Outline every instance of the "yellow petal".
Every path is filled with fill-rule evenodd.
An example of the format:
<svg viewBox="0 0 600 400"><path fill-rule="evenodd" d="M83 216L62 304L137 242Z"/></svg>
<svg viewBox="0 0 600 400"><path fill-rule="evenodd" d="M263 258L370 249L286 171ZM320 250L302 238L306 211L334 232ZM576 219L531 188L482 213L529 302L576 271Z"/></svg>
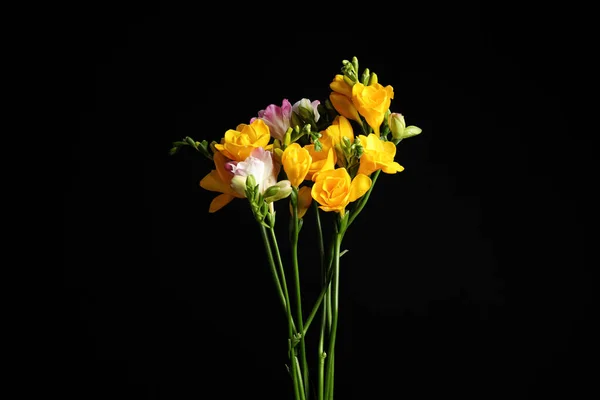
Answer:
<svg viewBox="0 0 600 400"><path fill-rule="evenodd" d="M351 99L344 95L334 92L332 92L329 97L332 104L338 113L345 117L356 121L361 122L360 117L356 108L353 104Z"/></svg>
<svg viewBox="0 0 600 400"><path fill-rule="evenodd" d="M397 162L393 162L382 167L382 171L385 173L389 174L393 174L398 172L402 172L405 168L398 163Z"/></svg>
<svg viewBox="0 0 600 400"><path fill-rule="evenodd" d="M220 194L212 200L210 204L209 211L211 213L213 213L219 210L226 205L232 201L235 197L231 195L227 194Z"/></svg>
<svg viewBox="0 0 600 400"><path fill-rule="evenodd" d="M217 170L213 170L203 178L200 182L200 186L204 189L211 191L225 193L231 190L228 184L227 184L221 180Z"/></svg>
<svg viewBox="0 0 600 400"><path fill-rule="evenodd" d="M323 206L319 206L319 208L327 212L332 212L330 211L338 212L343 215L345 211L345 206L343 207L335 207Z"/></svg>
<svg viewBox="0 0 600 400"><path fill-rule="evenodd" d="M312 203L311 188L307 186L302 186L298 192L298 219L303 218L311 204ZM292 214L291 201L290 203L290 214Z"/></svg>
<svg viewBox="0 0 600 400"><path fill-rule="evenodd" d="M366 175L362 174L357 174L351 183L350 188L349 201L352 202L356 200L365 194L370 188L372 184L372 180Z"/></svg>
<svg viewBox="0 0 600 400"><path fill-rule="evenodd" d="M339 125L340 135L340 142L344 136L348 138L352 144L353 142L354 144L354 135L352 125L348 119L346 117L342 116L337 116L333 123Z"/></svg>
<svg viewBox="0 0 600 400"><path fill-rule="evenodd" d="M396 149L397 149L393 142L382 142L383 144L383 151L386 153L391 155L393 159L396 153Z"/></svg>
<svg viewBox="0 0 600 400"><path fill-rule="evenodd" d="M297 187L303 182L310 169L312 162L312 158L308 150L302 147L297 143L293 143L286 148L281 157L283 165L289 181L290 181L292 186Z"/></svg>
<svg viewBox="0 0 600 400"><path fill-rule="evenodd" d="M220 180L227 184L231 181L233 174L226 169L225 164L229 161L221 152L213 154L214 163L219 176Z"/></svg>
<svg viewBox="0 0 600 400"><path fill-rule="evenodd" d="M345 179L350 180L350 176L345 168L337 168L331 170L323 171L320 173L316 180L317 182L321 182L326 180L328 178L341 178Z"/></svg>
<svg viewBox="0 0 600 400"><path fill-rule="evenodd" d="M335 168L336 158L336 154L332 147L327 150L327 158L323 160L320 160L316 162L313 161L309 174L312 174L310 178L313 182L316 181L316 178L320 172L329 170L333 170ZM321 151L324 152L324 150Z"/></svg>
<svg viewBox="0 0 600 400"><path fill-rule="evenodd" d="M388 143L395 147L395 145L391 142L383 142L378 135L372 133L368 135L367 140L367 144L366 148L370 150L383 151L384 149L384 143Z"/></svg>
<svg viewBox="0 0 600 400"><path fill-rule="evenodd" d="M363 174L368 176L374 172L379 168L376 162L375 163L369 155L369 154L366 153L361 156L359 165L358 174Z"/></svg>
<svg viewBox="0 0 600 400"><path fill-rule="evenodd" d="M344 81L343 76L344 75L338 74L330 84L330 88L334 91L343 95L350 97L352 96L352 88Z"/></svg>

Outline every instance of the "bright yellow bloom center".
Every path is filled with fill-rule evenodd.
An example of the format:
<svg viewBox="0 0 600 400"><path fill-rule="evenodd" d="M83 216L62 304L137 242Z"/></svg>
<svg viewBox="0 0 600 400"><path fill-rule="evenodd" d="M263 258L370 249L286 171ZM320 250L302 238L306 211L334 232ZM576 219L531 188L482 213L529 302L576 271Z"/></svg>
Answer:
<svg viewBox="0 0 600 400"><path fill-rule="evenodd" d="M250 124L239 124L235 130L231 129L226 132L220 144L214 145L220 152L231 160L240 161L244 161L250 154L254 148L259 147L267 148L270 138L270 133L269 128L262 119L256 119Z"/></svg>
<svg viewBox="0 0 600 400"><path fill-rule="evenodd" d="M357 174L353 181L345 168L339 168L332 170L322 171L317 176L311 191L312 198L319 203L319 207L325 211L332 211L339 212L342 216L345 212L345 207L365 194L371 186L372 182L368 176L363 174Z"/></svg>

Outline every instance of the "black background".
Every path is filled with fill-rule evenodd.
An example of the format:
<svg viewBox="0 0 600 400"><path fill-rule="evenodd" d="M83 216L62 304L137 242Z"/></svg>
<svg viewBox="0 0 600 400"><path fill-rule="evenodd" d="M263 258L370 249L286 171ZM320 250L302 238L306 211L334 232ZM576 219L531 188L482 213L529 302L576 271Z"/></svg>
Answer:
<svg viewBox="0 0 600 400"><path fill-rule="evenodd" d="M346 237L344 247L351 251L343 258L340 333L338 340L336 399L431 399L442 395L473 399L541 399L553 395L570 399L597 392L597 329L592 328L592 250L586 242L593 184L591 131L585 127L589 39L588 10L523 3L371 3L331 5L298 2L293 4L219 4L176 9L162 5L151 8L92 6L73 10L72 33L66 41L78 132L73 136L65 202L64 322L56 356L62 366L55 381L63 398L87 399L292 398L285 369L286 329L266 264L259 232L244 201L236 200L214 215L207 208L215 194L201 189L197 183L213 166L192 151L169 156L170 143L186 136L214 141L270 104L307 98L324 100L343 59L356 57L396 91L391 108L424 130L421 135L399 144L396 160L405 167L404 173L381 176L368 205ZM304 273L308 297L313 295L310 269ZM313 226L308 215L303 234L308 236ZM279 227L285 233L284 211ZM303 247L315 244L303 238Z"/></svg>

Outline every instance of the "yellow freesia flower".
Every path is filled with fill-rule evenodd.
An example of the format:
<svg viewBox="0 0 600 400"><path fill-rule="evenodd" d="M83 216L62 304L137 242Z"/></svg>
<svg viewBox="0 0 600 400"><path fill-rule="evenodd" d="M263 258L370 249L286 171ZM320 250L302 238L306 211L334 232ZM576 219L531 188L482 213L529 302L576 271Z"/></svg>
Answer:
<svg viewBox="0 0 600 400"><path fill-rule="evenodd" d="M342 116L336 116L334 120L331 125L324 130L320 132L322 136L319 140L324 148L335 148L339 146L342 141L342 137L347 137L352 144L354 141L354 134L352 126L350 122L346 117Z"/></svg>
<svg viewBox="0 0 600 400"><path fill-rule="evenodd" d="M343 75L338 74L330 84L330 87L333 92L330 94L329 98L333 106L338 113L349 119L362 123L361 119L352 99L352 87L343 79Z"/></svg>
<svg viewBox="0 0 600 400"><path fill-rule="evenodd" d="M312 163L307 174L306 179L315 180L317 174L322 171L334 169L337 158L336 153L333 148L329 147L330 148L323 147L320 151L316 151L314 144L304 145L304 147L309 153L312 159Z"/></svg>
<svg viewBox="0 0 600 400"><path fill-rule="evenodd" d="M312 202L311 192L311 188L307 186L303 186L298 190L297 211L299 220L305 215ZM290 201L290 213L293 214L292 207Z"/></svg>
<svg viewBox="0 0 600 400"><path fill-rule="evenodd" d="M401 165L394 161L394 159L396 152L396 146L391 142L381 140L377 134L369 134L368 136L360 135L358 136L364 152L360 158L358 173L361 174L369 175L375 171L380 169L385 173L392 174L403 171L405 169Z"/></svg>
<svg viewBox="0 0 600 400"><path fill-rule="evenodd" d="M366 86L361 83L356 83L352 88L352 100L359 113L364 117L368 124L374 131L378 137L380 134L380 127L389 108L392 100L394 96L393 87L389 85L385 87L378 83L374 83L370 85Z"/></svg>
<svg viewBox="0 0 600 400"><path fill-rule="evenodd" d="M319 207L325 211L334 211L344 215L346 206L351 202L355 201L366 193L371 186L372 182L368 176L363 174L357 174L353 180L345 168L338 168L333 170L322 171L317 176L311 191L312 198L319 203Z"/></svg>
<svg viewBox="0 0 600 400"><path fill-rule="evenodd" d="M214 213L229 203L235 198L243 198L243 196L234 191L231 187L231 179L233 178L234 174L226 169L225 164L230 161L220 153L216 152L213 156L214 162L216 169L213 170L202 179L199 184L203 188L207 190L222 193L213 199L209 207L209 212Z"/></svg>
<svg viewBox="0 0 600 400"><path fill-rule="evenodd" d="M308 151L297 143L292 143L285 149L281 157L282 163L286 174L292 186L297 187L303 182L310 169L312 162L312 158Z"/></svg>
<svg viewBox="0 0 600 400"><path fill-rule="evenodd" d="M268 144L270 139L270 133L269 128L262 119L256 119L249 124L239 124L235 130L231 129L226 132L220 144L215 144L215 146L223 155L232 160L237 161L244 161L256 147L262 147L268 150L269 148Z"/></svg>

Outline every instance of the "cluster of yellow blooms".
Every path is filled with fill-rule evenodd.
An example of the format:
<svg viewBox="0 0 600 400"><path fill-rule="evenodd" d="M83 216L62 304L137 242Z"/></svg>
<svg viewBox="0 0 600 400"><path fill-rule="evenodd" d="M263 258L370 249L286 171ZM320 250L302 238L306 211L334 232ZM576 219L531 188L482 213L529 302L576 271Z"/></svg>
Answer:
<svg viewBox="0 0 600 400"><path fill-rule="evenodd" d="M393 86L382 86L377 80L377 75L366 70L362 75L362 79L358 79L358 64L355 57L352 62L346 60L341 74L336 74L330 84L331 93L323 106L319 101L303 99L292 105L285 99L281 106L271 105L258 113L258 117L227 131L219 143L213 142L211 146L215 168L199 182L202 188L220 193L210 204L209 212L217 211L234 199L248 197L246 180L250 175L262 198L268 203L287 197L295 187L298 194L298 218L302 217L313 200L325 211L333 211L344 214L349 203L356 201L370 189L372 184L371 175L378 170L391 175L404 170L395 160L396 146L400 140L419 134L422 130L415 126L406 126L403 115L389 111L394 94ZM198 141L195 147L202 146Z"/></svg>
<svg viewBox="0 0 600 400"><path fill-rule="evenodd" d="M333 400L333 369L338 316L340 248L346 230L365 205L379 173L394 174L405 169L395 160L397 144L402 140L422 133L420 128L406 125L403 115L391 112L390 107L394 94L393 86L381 86L376 75L365 68L359 79L358 62L355 56L351 61L344 61L340 74L335 75L330 83L331 92L324 104L317 100L302 99L292 104L285 98L280 106L271 104L248 122L226 131L219 143L197 142L188 137L173 144L172 153L187 144L214 161L215 168L200 181L201 188L219 193L211 202L209 212L216 212L236 198L246 198L260 227L274 281L288 320L289 368L296 400L307 400L311 395L305 337L315 315L322 310L316 392L318 400ZM307 318L303 311L298 258L298 239L303 216L312 204L315 209L315 218L319 221L320 210L338 213L329 252L324 252L325 244L319 222L322 290ZM292 302L274 228L275 220L274 202L290 196L290 244L295 300L295 316L292 312Z"/></svg>

